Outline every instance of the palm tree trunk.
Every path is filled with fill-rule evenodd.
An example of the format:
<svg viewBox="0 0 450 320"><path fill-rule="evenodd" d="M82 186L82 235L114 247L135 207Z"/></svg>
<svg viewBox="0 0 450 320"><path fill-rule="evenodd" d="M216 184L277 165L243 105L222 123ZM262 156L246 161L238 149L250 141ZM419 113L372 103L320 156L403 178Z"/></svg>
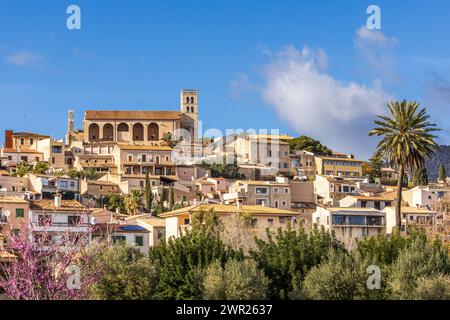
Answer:
<svg viewBox="0 0 450 320"><path fill-rule="evenodd" d="M396 226L400 232L401 228L401 212L402 192L403 184L404 172L404 168L403 164L399 164L399 172L397 185L396 206L395 210L396 218Z"/></svg>

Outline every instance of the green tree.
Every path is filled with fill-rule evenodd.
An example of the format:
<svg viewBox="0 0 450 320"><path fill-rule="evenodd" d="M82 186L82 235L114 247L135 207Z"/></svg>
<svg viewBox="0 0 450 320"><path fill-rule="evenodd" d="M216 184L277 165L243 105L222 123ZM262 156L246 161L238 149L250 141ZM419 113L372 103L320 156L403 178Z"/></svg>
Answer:
<svg viewBox="0 0 450 320"><path fill-rule="evenodd" d="M428 177L427 172L425 167L421 167L423 168L417 168L414 173L413 181L413 185L416 186L427 186L428 184Z"/></svg>
<svg viewBox="0 0 450 320"><path fill-rule="evenodd" d="M47 164L43 162L37 162L34 167L33 172L33 173L38 174L45 174L48 170L48 164Z"/></svg>
<svg viewBox="0 0 450 320"><path fill-rule="evenodd" d="M140 253L138 249L122 244L108 248L101 258L101 262L105 271L103 276L100 281L91 288L91 299L100 300L147 300L152 299L155 293L158 280L158 276L156 268L151 264L149 260Z"/></svg>
<svg viewBox="0 0 450 320"><path fill-rule="evenodd" d="M270 280L269 291L271 299L287 299L289 294L295 288L299 288L301 282L309 269L321 263L327 253L329 248L343 248L336 239L322 228L315 227L309 232L302 227L295 229L289 227L285 230L279 229L274 233L267 230L267 234L266 239L256 239L256 250L252 250L250 253L260 268Z"/></svg>
<svg viewBox="0 0 450 320"><path fill-rule="evenodd" d="M201 166L204 168L209 169L211 172L211 176L215 178L222 177L228 179L234 180L243 179L244 177L243 175L239 173L239 167L236 160L235 159L233 163L227 163L227 159L225 155L221 164L216 163L218 162L214 162L211 164L207 164L206 162L202 162Z"/></svg>
<svg viewBox="0 0 450 320"><path fill-rule="evenodd" d="M120 212L124 213L126 212L124 196L120 194L113 193L106 196L107 199L105 200L108 206L108 209L113 210L119 209L121 211Z"/></svg>
<svg viewBox="0 0 450 320"><path fill-rule="evenodd" d="M413 299L419 278L430 277L437 274L450 275L450 263L447 248L443 247L438 241L430 242L422 238L415 238L409 245L401 250L396 260L390 269L388 284L391 291L393 299Z"/></svg>
<svg viewBox="0 0 450 320"><path fill-rule="evenodd" d="M430 277L425 277L418 279L414 292L412 299L421 300L450 300L450 275L437 274Z"/></svg>
<svg viewBox="0 0 450 320"><path fill-rule="evenodd" d="M160 277L157 289L157 298L160 299L178 300L201 299L203 294L203 287L204 271L209 265L215 261L219 261L224 265L229 258L235 257L239 257L239 254L225 247L219 236L218 232L212 232L217 228L216 219L210 214L203 212L193 214L193 221L203 221L206 223L193 223L191 232L187 231L180 237L175 239L171 238L168 242L164 242L150 250L150 260L157 265ZM201 217L197 218L200 213Z"/></svg>
<svg viewBox="0 0 450 320"><path fill-rule="evenodd" d="M136 215L138 212L141 206L141 195L139 190L132 190L130 194L126 195L124 201L125 208L128 215Z"/></svg>
<svg viewBox="0 0 450 320"><path fill-rule="evenodd" d="M176 146L178 142L175 140L170 132L167 132L163 134L162 139L165 145L171 148L172 148Z"/></svg>
<svg viewBox="0 0 450 320"><path fill-rule="evenodd" d="M423 167L425 159L433 154L438 147L435 141L436 136L432 133L438 130L435 124L430 122L425 108L418 110L419 104L415 102L409 102L404 100L400 102L390 102L387 106L391 116L379 115L377 120L373 121L376 127L368 133L371 136L380 136L382 137L377 146L376 155L381 158L386 157L390 163L398 165L398 173L396 211L396 224L399 229L401 225L401 200L404 175L406 167L415 169Z"/></svg>
<svg viewBox="0 0 450 320"><path fill-rule="evenodd" d="M408 236L410 237L402 237L399 230L395 230L391 236L389 237L385 235L380 235L376 237L361 239L357 243L357 251L363 258L368 260L371 264L380 265L386 265L388 266L395 262L401 250L407 247L413 241L417 238L426 239L425 233L413 233Z"/></svg>
<svg viewBox="0 0 450 320"><path fill-rule="evenodd" d="M174 191L173 187L170 187L169 200L169 209L172 210L173 210L175 203L175 198Z"/></svg>
<svg viewBox="0 0 450 320"><path fill-rule="evenodd" d="M367 275L364 264L359 261L343 250L330 249L327 255L327 259L317 266L312 268L307 274L302 285L301 293L295 298L315 300L357 300L367 298L366 281Z"/></svg>
<svg viewBox="0 0 450 320"><path fill-rule="evenodd" d="M374 182L376 178L381 178L381 169L383 165L382 159L374 155L369 160L369 165L370 169L368 173L367 173L371 182Z"/></svg>
<svg viewBox="0 0 450 320"><path fill-rule="evenodd" d="M153 196L150 180L148 171L145 176L145 193L146 207L147 211L151 213L152 212Z"/></svg>
<svg viewBox="0 0 450 320"><path fill-rule="evenodd" d="M33 167L31 165L24 161L22 161L18 163L16 167L16 170L12 176L23 177L29 173L30 173L33 171Z"/></svg>
<svg viewBox="0 0 450 320"><path fill-rule="evenodd" d="M72 168L68 170L67 174L70 178L74 179L82 177L81 176L80 172L73 168Z"/></svg>
<svg viewBox="0 0 450 320"><path fill-rule="evenodd" d="M440 181L444 181L445 182L447 177L446 175L446 171L444 165L441 163L439 166L439 176L438 180Z"/></svg>
<svg viewBox="0 0 450 320"><path fill-rule="evenodd" d="M254 260L250 259L241 260L231 259L226 262L224 269L220 261L216 261L209 266L206 270L203 286L204 290L203 298L207 300L263 300L267 298L267 295L269 279L265 276L263 271L259 270Z"/></svg>
<svg viewBox="0 0 450 320"><path fill-rule="evenodd" d="M302 136L289 140L288 142L290 146L290 150L292 151L303 150L311 152L318 155L331 155L332 151L328 148L325 146L321 144L321 142L310 137L303 135Z"/></svg>

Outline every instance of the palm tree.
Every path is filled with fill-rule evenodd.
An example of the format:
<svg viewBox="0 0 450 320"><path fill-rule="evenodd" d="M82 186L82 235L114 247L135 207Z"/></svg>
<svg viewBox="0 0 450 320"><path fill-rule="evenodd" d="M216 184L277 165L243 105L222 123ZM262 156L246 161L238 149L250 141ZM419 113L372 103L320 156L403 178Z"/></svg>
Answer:
<svg viewBox="0 0 450 320"><path fill-rule="evenodd" d="M137 214L139 210L141 204L140 202L140 198L141 196L139 191L137 190L133 190L130 194L126 195L124 200L124 204L128 215L132 216Z"/></svg>
<svg viewBox="0 0 450 320"><path fill-rule="evenodd" d="M172 147L176 146L177 142L173 137L171 133L169 132L167 132L163 134L162 139L165 145L171 148L174 148Z"/></svg>
<svg viewBox="0 0 450 320"><path fill-rule="evenodd" d="M438 147L434 139L437 137L432 133L439 130L434 123L429 121L429 116L424 108L419 111L419 103L404 100L391 102L387 105L391 116L378 115L374 123L377 127L369 132L369 136L382 136L381 141L377 144L376 156L382 157L386 157L391 164L397 165L398 169L397 194L396 197L396 224L400 231L401 221L401 203L403 182L405 169L420 170L424 167L425 158L430 157Z"/></svg>

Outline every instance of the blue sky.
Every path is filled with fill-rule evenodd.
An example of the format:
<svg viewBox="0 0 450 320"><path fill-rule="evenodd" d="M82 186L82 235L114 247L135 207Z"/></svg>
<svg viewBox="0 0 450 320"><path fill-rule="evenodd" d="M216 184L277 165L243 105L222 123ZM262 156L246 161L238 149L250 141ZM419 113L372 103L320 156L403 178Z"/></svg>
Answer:
<svg viewBox="0 0 450 320"><path fill-rule="evenodd" d="M384 112L384 105L388 98L403 98L417 100L427 107L433 119L443 130L440 134L440 143L449 143L450 89L450 43L447 38L450 28L450 1L444 1L262 1L244 0L176 1L104 0L66 1L44 0L38 1L0 0L0 140L5 129L46 133L61 139L65 133L68 108L75 110L77 126L81 126L84 109L178 109L180 88L196 88L200 90L200 116L204 128L233 128L276 129L292 135L307 134L315 137L338 151L355 153L358 157L367 158L373 151L375 139L366 137L374 115ZM366 9L370 3L381 7L382 30L376 31L363 30L367 19ZM66 7L72 4L80 5L82 30L66 29Z"/></svg>

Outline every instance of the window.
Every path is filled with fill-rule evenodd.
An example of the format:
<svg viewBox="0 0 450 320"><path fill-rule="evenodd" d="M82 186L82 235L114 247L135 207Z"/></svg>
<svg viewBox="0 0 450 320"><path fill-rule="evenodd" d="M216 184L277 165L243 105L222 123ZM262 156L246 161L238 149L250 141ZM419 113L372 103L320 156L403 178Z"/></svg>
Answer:
<svg viewBox="0 0 450 320"><path fill-rule="evenodd" d="M268 222L269 226L273 226L274 222L274 220L272 219L268 219Z"/></svg>
<svg viewBox="0 0 450 320"><path fill-rule="evenodd" d="M348 224L351 225L365 225L365 217L363 216L348 216Z"/></svg>
<svg viewBox="0 0 450 320"><path fill-rule="evenodd" d="M256 205L263 205L268 203L268 199L256 199L255 201Z"/></svg>
<svg viewBox="0 0 450 320"><path fill-rule="evenodd" d="M55 157L52 157L52 164L55 164L56 162L56 161Z"/></svg>
<svg viewBox="0 0 450 320"><path fill-rule="evenodd" d="M184 219L184 225L189 225L190 223L190 219Z"/></svg>
<svg viewBox="0 0 450 320"><path fill-rule="evenodd" d="M285 188L284 191L285 194L289 194L289 189L287 188Z"/></svg>
<svg viewBox="0 0 450 320"><path fill-rule="evenodd" d="M31 138L30 141L30 145L33 145L34 141L35 140Z"/></svg>
<svg viewBox="0 0 450 320"><path fill-rule="evenodd" d="M59 184L60 188L63 189L67 189L68 187L68 182L66 181L60 181Z"/></svg>
<svg viewBox="0 0 450 320"><path fill-rule="evenodd" d="M375 216L371 217L367 217L367 225L382 225L382 217L378 217Z"/></svg>
<svg viewBox="0 0 450 320"><path fill-rule="evenodd" d="M24 138L20 139L20 144L23 145L25 144L25 140L23 139Z"/></svg>
<svg viewBox="0 0 450 320"><path fill-rule="evenodd" d="M16 211L16 217L19 218L24 218L24 209L22 208L17 208Z"/></svg>
<svg viewBox="0 0 450 320"><path fill-rule="evenodd" d="M70 182L70 187L73 188L75 187L75 182Z"/></svg>
<svg viewBox="0 0 450 320"><path fill-rule="evenodd" d="M267 194L267 188L259 187L258 187L255 189L255 193L258 194Z"/></svg>
<svg viewBox="0 0 450 320"><path fill-rule="evenodd" d="M344 192L348 193L349 191L349 186L343 186L343 192Z"/></svg>
<svg viewBox="0 0 450 320"><path fill-rule="evenodd" d="M140 181L140 187L143 188L144 186L144 181Z"/></svg>
<svg viewBox="0 0 450 320"><path fill-rule="evenodd" d="M361 206L362 208L366 208L367 206L367 201L361 201Z"/></svg>
<svg viewBox="0 0 450 320"><path fill-rule="evenodd" d="M282 206L286 206L287 204L286 200L285 202L284 200L282 203Z"/></svg>
<svg viewBox="0 0 450 320"><path fill-rule="evenodd" d="M28 157L26 156L21 156L21 161L27 162L28 161Z"/></svg>
<svg viewBox="0 0 450 320"><path fill-rule="evenodd" d="M274 206L276 208L280 207L279 206L279 205L278 201L275 201Z"/></svg>
<svg viewBox="0 0 450 320"><path fill-rule="evenodd" d="M273 191L274 193L278 193L279 191L279 189L278 188L274 188Z"/></svg>
<svg viewBox="0 0 450 320"><path fill-rule="evenodd" d="M128 161L131 162L133 161L133 156L132 155L128 155Z"/></svg>
<svg viewBox="0 0 450 320"><path fill-rule="evenodd" d="M52 146L52 153L62 153L62 146Z"/></svg>
<svg viewBox="0 0 450 320"><path fill-rule="evenodd" d="M143 236L135 236L135 245L141 247L145 246L144 245L144 240Z"/></svg>
<svg viewBox="0 0 450 320"><path fill-rule="evenodd" d="M345 224L345 216L341 215L333 215L332 218L332 224L335 225L341 225Z"/></svg>

